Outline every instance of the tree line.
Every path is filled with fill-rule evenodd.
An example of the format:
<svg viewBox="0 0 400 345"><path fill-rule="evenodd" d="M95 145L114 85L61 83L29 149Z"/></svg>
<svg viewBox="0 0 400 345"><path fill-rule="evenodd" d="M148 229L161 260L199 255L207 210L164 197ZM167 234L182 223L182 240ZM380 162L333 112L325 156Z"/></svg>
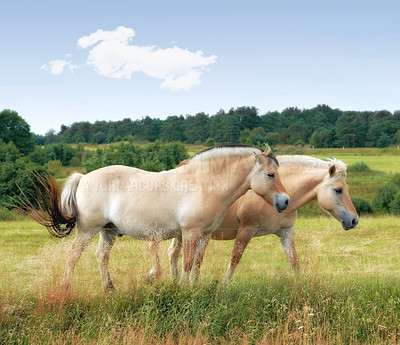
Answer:
<svg viewBox="0 0 400 345"><path fill-rule="evenodd" d="M69 143L90 143L95 144L110 143L122 141L145 142L153 142L158 139L167 142L177 141L191 144L195 143L220 144L235 144L239 143L257 145L262 145L267 142L272 145L280 144L299 145L309 144L317 148L338 147L385 147L391 144L400 144L400 111L390 112L386 110L374 111L344 111L337 109L333 109L327 105L319 105L310 109L300 109L296 107L287 108L280 112L276 111L260 114L257 108L247 106L232 108L228 111L221 110L211 116L203 112L192 115L172 115L163 120L147 116L137 120L126 118L120 121L77 122L68 126L63 124L58 132L51 130L43 136L35 135L35 140L37 144L64 142Z"/></svg>
<svg viewBox="0 0 400 345"><path fill-rule="evenodd" d="M297 145L309 144L317 148L338 147L382 147L400 143L400 111L390 112L386 110L374 111L344 111L324 105L318 105L312 109L286 108L281 112L275 111L260 115L257 108L247 106L232 108L228 111L221 110L211 116L202 112L194 115L172 115L163 120L147 116L136 120L128 118L118 121L76 122L70 125L61 125L59 132L50 129L44 136L31 133L29 124L20 117L16 111L4 110L0 113L0 138L4 143L13 142L24 155L34 150L33 146L58 143L78 144L83 143L100 144L124 141L137 142L154 142L158 139L165 142L205 143L211 146L215 144L238 144L263 145L267 142L271 145L282 144Z"/></svg>

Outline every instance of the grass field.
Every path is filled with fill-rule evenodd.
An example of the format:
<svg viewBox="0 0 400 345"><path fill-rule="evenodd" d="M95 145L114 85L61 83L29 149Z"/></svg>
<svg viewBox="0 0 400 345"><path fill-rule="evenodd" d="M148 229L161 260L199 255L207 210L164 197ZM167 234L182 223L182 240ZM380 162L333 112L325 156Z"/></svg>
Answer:
<svg viewBox="0 0 400 345"><path fill-rule="evenodd" d="M161 245L161 256L164 273L160 281L152 285L146 283L146 277L151 265L147 244L124 237L118 239L111 255L110 268L117 291L107 296L103 293L94 253L97 243L96 238L84 253L76 268L73 288L69 296L60 295L59 285L64 265L64 255L73 238L59 239L50 236L46 230L23 216L14 217L17 221L0 222L0 344L217 344L400 344L400 217L384 215L363 216L355 229L345 232L337 221L324 214L315 203L303 208L297 221L296 245L302 267L300 274L293 273L287 263L278 239L272 235L253 239L247 249L231 283L226 288L219 285L228 264L233 242L211 241L202 269L200 282L194 287L178 285L169 278L167 258L168 240ZM371 201L378 187L390 181L394 173L400 172L400 152L397 148L383 149L303 149L288 153L285 148L276 147L277 154L305 154L321 158L335 157L349 164L362 160L372 168L371 172L349 173L347 179L352 197L362 197ZM61 184L76 168L63 168L57 179ZM191 155L202 150L203 146L188 146Z"/></svg>
<svg viewBox="0 0 400 345"><path fill-rule="evenodd" d="M194 344L213 343L342 344L398 344L400 340L400 225L398 216L363 217L356 229L345 232L336 221L329 217L300 218L297 223L296 243L302 267L300 275L295 275L290 269L277 238L272 236L253 239L236 271L233 282L224 288L218 285L227 266L233 242L212 241L203 264L200 283L193 287L176 285L169 278L166 252L169 242L162 243L161 255L164 274L159 283L148 285L144 281L151 264L146 243L124 237L118 240L112 252L110 265L117 292L106 297L102 291L94 253L97 241L93 240L76 267L73 292L66 300L56 293L64 263L64 253L73 238L61 239L52 238L45 230L30 220L15 222L0 222L0 321L0 344L41 344L45 343L72 344L190 343Z"/></svg>

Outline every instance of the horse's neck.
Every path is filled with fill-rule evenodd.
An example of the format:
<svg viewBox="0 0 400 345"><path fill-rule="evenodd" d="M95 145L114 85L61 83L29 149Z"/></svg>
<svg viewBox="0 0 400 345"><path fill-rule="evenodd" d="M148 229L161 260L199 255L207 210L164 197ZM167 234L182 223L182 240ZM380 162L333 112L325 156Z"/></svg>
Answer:
<svg viewBox="0 0 400 345"><path fill-rule="evenodd" d="M324 180L327 174L327 168L317 168L312 167L311 169L304 166L300 166L295 173L293 167L289 168L282 164L279 171L283 185L285 186L290 197L290 204L288 210L285 212L295 211L309 202L317 198L318 191L321 184Z"/></svg>
<svg viewBox="0 0 400 345"><path fill-rule="evenodd" d="M218 181L221 187L211 192L209 196L218 198L220 202L225 204L227 208L234 203L239 198L247 192L250 188L250 174L256 162L252 154L251 156L222 157L211 160L207 162L202 162L203 174L206 174L207 178L205 179L211 179L214 181Z"/></svg>

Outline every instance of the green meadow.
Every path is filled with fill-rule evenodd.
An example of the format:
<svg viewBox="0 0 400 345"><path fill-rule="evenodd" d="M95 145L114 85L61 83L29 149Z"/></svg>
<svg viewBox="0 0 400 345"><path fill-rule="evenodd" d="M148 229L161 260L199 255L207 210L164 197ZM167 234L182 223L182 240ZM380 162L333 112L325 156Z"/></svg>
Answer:
<svg viewBox="0 0 400 345"><path fill-rule="evenodd" d="M228 264L233 242L211 241L202 269L201 280L195 287L177 285L169 278L166 252L169 242L162 243L161 255L164 272L159 282L149 286L145 279L151 265L147 244L124 237L118 240L112 252L110 265L117 292L105 296L102 290L95 256L96 238L90 245L77 265L72 293L67 297L59 295L58 288L64 263L63 257L72 238L62 240L51 237L46 230L29 221L0 223L0 252L2 260L0 271L0 343L9 344L111 344L151 343L172 344L234 343L276 344L396 344L400 339L400 221L393 216L363 217L356 229L345 232L334 219L326 217L302 218L298 220L296 242L302 268L298 275L291 271L276 236L268 236L255 239L250 243L231 283L225 287L218 285Z"/></svg>
<svg viewBox="0 0 400 345"><path fill-rule="evenodd" d="M300 272L296 275L289 267L277 236L268 236L252 239L230 284L223 286L219 284L228 265L233 241L212 241L208 248L198 284L194 286L179 285L169 278L167 256L168 240L161 244L160 255L164 272L160 280L151 285L146 283L146 276L152 265L147 243L133 240L125 236L118 239L111 253L110 269L117 291L106 296L102 290L95 253L98 237L93 240L78 263L75 271L73 288L68 296L60 294L59 285L63 270L65 253L73 238L59 239L52 237L45 228L24 217L18 217L16 221L0 221L0 344L296 344L400 344L400 217L392 215L362 216L356 229L344 231L338 222L313 205L300 214L296 224L296 244L301 266ZM314 150L299 152L319 157L335 157L349 164L362 160L372 168L371 172L349 173L348 180L351 195L371 201L378 187L390 180L395 172L400 172L400 158L396 147L387 153L376 149L350 150Z"/></svg>

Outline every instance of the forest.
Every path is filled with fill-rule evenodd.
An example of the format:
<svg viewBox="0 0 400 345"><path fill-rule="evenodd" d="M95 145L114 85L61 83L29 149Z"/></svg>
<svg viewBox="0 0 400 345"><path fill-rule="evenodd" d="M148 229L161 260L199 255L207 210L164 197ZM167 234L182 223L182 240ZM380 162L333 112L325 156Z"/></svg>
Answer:
<svg viewBox="0 0 400 345"><path fill-rule="evenodd" d="M218 144L235 144L240 143L253 145L276 144L299 145L309 144L315 148L344 147L386 147L391 144L400 144L400 109L392 113L386 110L374 111L344 111L337 109L333 109L327 105L319 105L310 109L300 109L296 107L289 107L280 112L276 111L260 114L256 107L244 106L227 111L221 110L211 116L202 112L192 115L179 115L169 116L164 120L147 116L137 120L127 118L117 121L76 122L70 125L63 124L58 131L51 129L44 135L34 135L35 143L39 145L58 143L87 143L96 144L111 143L123 141L144 142L153 142L158 139L167 142L177 141L190 144L207 144L211 146Z"/></svg>

